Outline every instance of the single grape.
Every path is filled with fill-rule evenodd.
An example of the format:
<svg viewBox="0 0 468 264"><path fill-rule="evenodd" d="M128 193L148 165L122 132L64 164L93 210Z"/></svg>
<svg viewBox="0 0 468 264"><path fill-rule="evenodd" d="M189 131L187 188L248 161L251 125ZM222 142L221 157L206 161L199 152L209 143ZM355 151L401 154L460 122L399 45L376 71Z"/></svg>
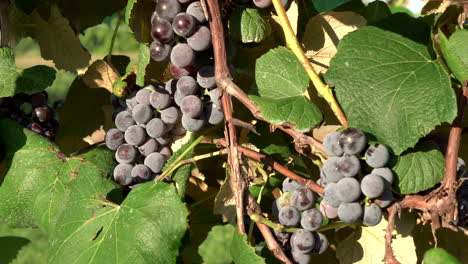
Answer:
<svg viewBox="0 0 468 264"><path fill-rule="evenodd" d="M171 97L169 93L165 90L161 89L154 90L156 91L151 92L149 99L151 106L152 106L156 109L161 110L165 109L170 106L171 102Z"/></svg>
<svg viewBox="0 0 468 264"><path fill-rule="evenodd" d="M196 24L195 18L191 15L186 13L178 13L174 18L172 23L172 27L175 33L180 36L185 37L186 37L192 34L195 28Z"/></svg>
<svg viewBox="0 0 468 264"><path fill-rule="evenodd" d="M303 228L309 231L314 231L316 230L322 225L323 221L323 216L319 210L314 208L306 210L301 213L301 223L300 221L302 228Z"/></svg>
<svg viewBox="0 0 468 264"><path fill-rule="evenodd" d="M196 81L193 77L189 76L184 76L179 79L176 86L176 93L178 93L183 96L192 95L196 94L199 89ZM178 104L180 103L175 102Z"/></svg>
<svg viewBox="0 0 468 264"><path fill-rule="evenodd" d="M117 115L121 112L122 112L126 110L126 107L119 107L115 109L112 114L112 120L115 122Z"/></svg>
<svg viewBox="0 0 468 264"><path fill-rule="evenodd" d="M187 39L187 44L195 51L203 51L208 49L211 45L211 34L210 29L206 26L199 26L192 35L188 38Z"/></svg>
<svg viewBox="0 0 468 264"><path fill-rule="evenodd" d="M196 119L183 115L182 118L181 123L182 121L182 126L188 131L192 132L196 132L202 129L205 124L205 120L203 119Z"/></svg>
<svg viewBox="0 0 468 264"><path fill-rule="evenodd" d="M278 215L279 220L282 225L290 227L299 225L300 219L300 213L295 207L291 206L283 206L279 211L279 217Z"/></svg>
<svg viewBox="0 0 468 264"><path fill-rule="evenodd" d="M337 182L344 177L342 173L341 173L339 169L340 159L339 157L329 157L325 162L323 166L321 171L323 176L327 183L332 182Z"/></svg>
<svg viewBox="0 0 468 264"><path fill-rule="evenodd" d="M165 85L165 90L171 95L175 95L173 94L177 91L176 90L178 80L174 79L171 79L167 81Z"/></svg>
<svg viewBox="0 0 468 264"><path fill-rule="evenodd" d="M375 199L374 203L378 205L379 207L384 208L385 208L391 205L393 201L393 196L392 192L388 189L385 189L382 195L379 197Z"/></svg>
<svg viewBox="0 0 468 264"><path fill-rule="evenodd" d="M291 235L291 233L287 232L280 232L273 229L273 232L276 239L278 241L282 244L285 244L290 237Z"/></svg>
<svg viewBox="0 0 468 264"><path fill-rule="evenodd" d="M332 183L329 183L325 186L324 191L323 197L326 202L331 206L337 208L341 204L341 200L338 198L337 191L336 183Z"/></svg>
<svg viewBox="0 0 468 264"><path fill-rule="evenodd" d="M138 149L141 155L145 157L154 152L156 152L159 146L158 142L153 138L149 137L148 137L145 142L138 147Z"/></svg>
<svg viewBox="0 0 468 264"><path fill-rule="evenodd" d="M166 125L161 119L157 118L153 118L153 119L149 121L146 127L146 131L148 135L154 138L156 138L160 137L165 134L167 130Z"/></svg>
<svg viewBox="0 0 468 264"><path fill-rule="evenodd" d="M323 144L324 147L326 152L331 156L340 156L344 153L340 145L339 141L341 133L336 131L328 134L324 137Z"/></svg>
<svg viewBox="0 0 468 264"><path fill-rule="evenodd" d="M158 143L163 146L164 146L170 143L171 142L171 138L169 136L165 135L162 136L157 138L155 138Z"/></svg>
<svg viewBox="0 0 468 264"><path fill-rule="evenodd" d="M215 125L220 124L224 119L224 114L219 104L217 104L211 103L213 104L208 104L205 109L206 117L206 118L210 124Z"/></svg>
<svg viewBox="0 0 468 264"><path fill-rule="evenodd" d="M118 147L124 143L124 134L119 130L115 128L113 128L108 131L107 132L105 136L105 141L106 145L109 149L114 151L117 150Z"/></svg>
<svg viewBox="0 0 468 264"><path fill-rule="evenodd" d="M122 185L129 185L132 181L132 177L131 173L133 168L133 166L129 164L118 164L114 169L113 176L115 181Z"/></svg>
<svg viewBox="0 0 468 264"><path fill-rule="evenodd" d="M190 75L192 73L196 72L196 69L191 66L189 66L181 68L177 67L171 63L170 64L170 71L172 75L173 75L175 79L180 79L181 77Z"/></svg>
<svg viewBox="0 0 468 264"><path fill-rule="evenodd" d="M115 158L117 162L122 163L128 164L132 163L135 159L137 155L136 151L134 147L128 144L121 144L123 145L119 146L115 154Z"/></svg>
<svg viewBox="0 0 468 264"><path fill-rule="evenodd" d="M176 107L172 106L171 107L164 109L161 113L161 118L164 123L169 124L173 124L178 123L176 122L180 120L180 115L179 111Z"/></svg>
<svg viewBox="0 0 468 264"><path fill-rule="evenodd" d="M254 5L260 8L266 8L271 6L272 4L272 0L253 0Z"/></svg>
<svg viewBox="0 0 468 264"><path fill-rule="evenodd" d="M381 176L383 179L386 187L387 186L391 186L393 182L393 178L394 179L392 171L388 168L387 167L383 167L381 168L376 168L372 170L371 174Z"/></svg>
<svg viewBox="0 0 468 264"><path fill-rule="evenodd" d="M314 248L315 244L315 240L312 232L302 229L299 230L294 232L291 237L290 242L291 247L293 251L299 252L304 254L307 253L311 252Z"/></svg>
<svg viewBox="0 0 468 264"><path fill-rule="evenodd" d="M338 215L338 209L329 205L325 200L322 200L320 203L320 210L322 214L323 215L329 219L333 219L337 217Z"/></svg>
<svg viewBox="0 0 468 264"><path fill-rule="evenodd" d="M139 124L145 124L150 120L151 120L153 114L153 110L151 108L148 104L137 104L132 110L132 115L134 120Z"/></svg>
<svg viewBox="0 0 468 264"><path fill-rule="evenodd" d="M162 148L158 151L158 152L162 154L165 158L167 160L172 156L172 152L170 148L166 146Z"/></svg>
<svg viewBox="0 0 468 264"><path fill-rule="evenodd" d="M196 19L199 24L206 22L206 18L201 4L200 1L195 1L188 6L186 12L191 15Z"/></svg>
<svg viewBox="0 0 468 264"><path fill-rule="evenodd" d="M375 198L381 196L385 188L385 184L383 178L377 175L369 174L364 177L361 181L361 189L363 194L370 198Z"/></svg>
<svg viewBox="0 0 468 264"><path fill-rule="evenodd" d="M184 43L180 43L175 46L172 49L170 57L171 62L176 66L181 68L184 67L191 65L195 58L195 53L190 46Z"/></svg>
<svg viewBox="0 0 468 264"><path fill-rule="evenodd" d="M134 166L131 172L131 175L134 181L138 183L140 183L148 181L151 177L151 170L146 166L142 164L138 164Z"/></svg>
<svg viewBox="0 0 468 264"><path fill-rule="evenodd" d="M140 89L136 94L136 101L140 104L144 104L148 105L150 104L149 99L149 95L150 97L151 92L150 88L143 88L145 89Z"/></svg>
<svg viewBox="0 0 468 264"><path fill-rule="evenodd" d="M183 115L192 118L196 118L200 116L202 114L203 110L203 104L201 100L201 99L196 96L192 95L188 95L190 96L187 96L181 101L180 108Z"/></svg>
<svg viewBox="0 0 468 264"><path fill-rule="evenodd" d="M380 222L382 218L382 211L380 207L373 203L369 205L371 206L365 206L364 209L363 220L363 224L367 226L375 226L380 223Z"/></svg>
<svg viewBox="0 0 468 264"><path fill-rule="evenodd" d="M312 191L308 188L304 187L298 187L292 194L292 205L297 208L297 209L302 211L311 208L315 201L314 195Z"/></svg>
<svg viewBox="0 0 468 264"><path fill-rule="evenodd" d="M215 76L214 67L210 65L208 65L201 68L200 69L197 74L197 81L200 86L208 89L216 87L216 83Z"/></svg>
<svg viewBox="0 0 468 264"><path fill-rule="evenodd" d="M361 190L360 186L359 181L354 178L348 177L341 179L336 185L336 192L337 196L340 200L340 201L348 203L357 201L360 198L361 194Z"/></svg>
<svg viewBox="0 0 468 264"><path fill-rule="evenodd" d="M158 0L156 6L155 12L156 12L158 16L166 19L170 21L179 13L181 12L181 7L180 3L176 0Z"/></svg>
<svg viewBox="0 0 468 264"><path fill-rule="evenodd" d="M389 160L389 152L387 148L383 145L379 144L377 144L373 146L370 146L367 150L365 154L365 160L368 165L374 168L379 168L385 166Z"/></svg>
<svg viewBox="0 0 468 264"><path fill-rule="evenodd" d="M338 165L338 171L339 171L346 177L353 177L357 175L361 168L361 165L359 160L356 156L347 154L344 154L343 156L339 158Z"/></svg>
<svg viewBox="0 0 468 264"><path fill-rule="evenodd" d="M312 258L310 254L301 253L301 252L294 250L292 250L292 256L295 262L295 263L300 264L310 264Z"/></svg>
<svg viewBox="0 0 468 264"><path fill-rule="evenodd" d="M367 141L365 134L359 129L357 128L348 128L342 132L340 136L339 143L344 153L351 154L357 154L359 153L365 148Z"/></svg>
<svg viewBox="0 0 468 264"><path fill-rule="evenodd" d="M166 19L162 18L158 16L153 16L152 21L151 34L154 40L156 40L161 43L165 44L169 44L173 41L174 37L174 34L171 23Z"/></svg>
<svg viewBox="0 0 468 264"><path fill-rule="evenodd" d="M122 131L126 131L128 127L129 127L135 124L135 120L134 120L131 112L129 111L123 111L118 114L117 115L115 119L115 124L118 129Z"/></svg>
<svg viewBox="0 0 468 264"><path fill-rule="evenodd" d="M160 173L166 161L166 160L163 155L157 152L156 152L149 154L144 160L144 165L145 165L150 168L150 170L154 173Z"/></svg>
<svg viewBox="0 0 468 264"><path fill-rule="evenodd" d="M293 180L289 178L285 178L282 183L282 189L283 193L289 192L293 192L297 189L303 186L300 185L300 184Z"/></svg>
<svg viewBox="0 0 468 264"><path fill-rule="evenodd" d="M352 224L356 223L362 218L363 212L362 206L358 203L357 202L353 203L346 203L342 202L338 208L338 216L340 220L347 224Z"/></svg>
<svg viewBox="0 0 468 264"><path fill-rule="evenodd" d="M155 40L151 43L150 48L150 54L151 58L155 61L160 62L164 61L168 59L172 51L172 47L168 44L163 44L158 41L159 40Z"/></svg>
<svg viewBox="0 0 468 264"><path fill-rule="evenodd" d="M171 130L171 134L174 136L181 136L185 135L187 130L183 127L181 123L176 123L172 129Z"/></svg>
<svg viewBox="0 0 468 264"><path fill-rule="evenodd" d="M316 253L321 254L325 252L329 245L329 244L328 240L326 236L319 232L314 232L315 244L315 246L313 250L313 253Z"/></svg>
<svg viewBox="0 0 468 264"><path fill-rule="evenodd" d="M41 107L36 107L34 110L34 115L40 122L44 122L51 119L53 116L53 111L50 107L46 106L39 106Z"/></svg>
<svg viewBox="0 0 468 264"><path fill-rule="evenodd" d="M136 125L131 125L125 132L124 136L125 140L129 145L136 146L142 144L145 140L147 135L145 131L145 129L140 126Z"/></svg>

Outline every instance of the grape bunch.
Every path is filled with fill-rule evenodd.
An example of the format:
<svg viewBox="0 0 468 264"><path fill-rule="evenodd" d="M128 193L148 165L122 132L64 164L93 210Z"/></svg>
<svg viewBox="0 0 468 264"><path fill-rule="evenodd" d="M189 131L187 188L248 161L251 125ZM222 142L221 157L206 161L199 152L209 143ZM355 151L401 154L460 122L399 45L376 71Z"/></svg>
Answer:
<svg viewBox="0 0 468 264"><path fill-rule="evenodd" d="M328 248L328 240L323 234L316 231L322 225L324 218L320 210L314 207L316 200L316 195L309 189L300 185L296 182L287 178L283 182L283 193L273 204L273 214L283 226L290 227L301 227L293 233L274 231L276 239L288 249L291 249L291 253L294 260L298 263L309 263L312 253L322 254Z"/></svg>
<svg viewBox="0 0 468 264"><path fill-rule="evenodd" d="M360 221L367 226L374 226L378 224L382 217L382 208L386 208L392 203L393 197L390 187L393 182L393 173L389 168L385 167L389 160L390 156L389 150L383 144L377 144L367 147L367 140L365 135L359 128L349 128L341 132L332 132L326 135L323 142L323 145L326 151L330 156L326 161L323 166L320 173L320 183L324 187L323 199L320 204L320 208L323 214L329 219L338 218L345 223L350 224L358 223ZM361 172L367 170L361 164L360 158L356 155L360 154L365 150L363 158L370 169L368 173L362 176Z"/></svg>
<svg viewBox="0 0 468 264"><path fill-rule="evenodd" d="M10 97L0 98L0 118L7 118L15 121L22 126L53 141L55 140L55 136L58 131L59 125L58 121L56 120L56 116L54 108L47 104L48 96L46 90L41 92L30 95L24 93L20 93Z"/></svg>

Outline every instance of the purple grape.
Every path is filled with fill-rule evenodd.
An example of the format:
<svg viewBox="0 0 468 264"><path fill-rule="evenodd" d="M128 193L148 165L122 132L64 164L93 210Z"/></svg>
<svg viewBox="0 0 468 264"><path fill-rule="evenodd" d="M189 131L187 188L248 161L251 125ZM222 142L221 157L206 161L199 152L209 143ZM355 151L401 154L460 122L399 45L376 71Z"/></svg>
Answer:
<svg viewBox="0 0 468 264"><path fill-rule="evenodd" d="M213 104L208 104L205 109L206 109L206 118L210 124L215 125L220 124L224 119L224 114L220 106L217 104L211 103Z"/></svg>
<svg viewBox="0 0 468 264"><path fill-rule="evenodd" d="M144 88L144 89L139 90L136 95L136 101L140 104L144 104L149 105L150 103L149 98L152 91L148 88Z"/></svg>
<svg viewBox="0 0 468 264"><path fill-rule="evenodd" d="M274 230L273 229L273 233L277 241L278 240L281 244L285 244L290 237L291 235L291 233L287 232L281 232Z"/></svg>
<svg viewBox="0 0 468 264"><path fill-rule="evenodd" d="M196 96L192 95L188 95L190 96L187 96L181 101L180 108L183 115L192 118L196 118L200 116L202 114L203 110L203 104L201 100L201 99Z"/></svg>
<svg viewBox="0 0 468 264"><path fill-rule="evenodd" d="M151 177L151 170L146 166L142 164L138 164L134 166L131 172L131 175L134 181L139 183L148 181Z"/></svg>
<svg viewBox="0 0 468 264"><path fill-rule="evenodd" d="M204 88L208 89L216 87L215 71L213 66L209 65L208 65L201 68L200 69L197 74L197 81L200 86Z"/></svg>
<svg viewBox="0 0 468 264"><path fill-rule="evenodd" d="M47 106L39 106L41 107L36 107L34 110L34 115L40 122L44 122L51 119L53 117L53 113L51 108Z"/></svg>
<svg viewBox="0 0 468 264"><path fill-rule="evenodd" d="M176 86L176 94L177 92L180 94L184 96L196 94L198 90L198 86L196 81L193 77L189 76L184 76L179 79Z"/></svg>
<svg viewBox="0 0 468 264"><path fill-rule="evenodd" d="M336 183L329 183L325 186L324 191L323 199L331 206L337 208L338 208L341 203L341 201L338 197Z"/></svg>
<svg viewBox="0 0 468 264"><path fill-rule="evenodd" d="M201 4L200 1L195 1L188 6L186 12L194 17L200 24L206 22L206 18Z"/></svg>
<svg viewBox="0 0 468 264"><path fill-rule="evenodd" d="M302 211L311 208L315 201L314 195L312 191L310 189L300 186L302 187L297 188L292 194L291 200L292 202L292 206L296 207L297 209Z"/></svg>
<svg viewBox="0 0 468 264"><path fill-rule="evenodd" d="M337 183L336 184L336 193L339 200L343 202L349 203L357 201L360 198L361 194L361 190L360 186L359 181L354 178L348 177L342 179Z"/></svg>
<svg viewBox="0 0 468 264"><path fill-rule="evenodd" d="M181 68L177 67L171 63L170 64L170 71L172 75L173 75L175 79L179 79L183 77L183 76L187 76L191 74L192 73L196 72L196 69L191 66L189 66Z"/></svg>
<svg viewBox="0 0 468 264"><path fill-rule="evenodd" d="M166 90L158 89L152 92L151 93L149 99L151 106L152 106L156 109L161 110L165 109L170 106L171 102L171 96Z"/></svg>
<svg viewBox="0 0 468 264"><path fill-rule="evenodd" d="M393 178L394 179L392 171L388 168L387 167L384 167L380 168L376 168L372 170L371 174L381 176L383 179L386 187L391 186L393 182Z"/></svg>
<svg viewBox="0 0 468 264"><path fill-rule="evenodd" d="M178 80L174 79L171 79L167 81L165 85L165 90L171 95L175 95L173 94L177 91L176 90Z"/></svg>
<svg viewBox="0 0 468 264"><path fill-rule="evenodd" d="M174 18L172 22L172 27L175 33L180 36L185 37L191 35L195 28L196 24L195 18L191 15L186 13L178 13Z"/></svg>
<svg viewBox="0 0 468 264"><path fill-rule="evenodd" d="M183 115L181 120L182 124L183 127L188 131L192 132L196 132L202 129L205 124L205 120L203 119L196 119Z"/></svg>
<svg viewBox="0 0 468 264"><path fill-rule="evenodd" d="M118 114L117 115L115 119L115 124L118 129L122 131L126 131L128 127L129 127L135 124L135 120L134 120L131 112L129 111L123 111Z"/></svg>
<svg viewBox="0 0 468 264"><path fill-rule="evenodd" d="M159 42L158 40L155 40L151 43L150 48L150 55L153 60L159 62L164 61L168 59L172 51L172 47L168 44L164 44Z"/></svg>
<svg viewBox="0 0 468 264"><path fill-rule="evenodd" d="M315 245L313 251L313 253L316 253L321 254L325 252L329 245L329 244L328 240L326 236L319 232L314 232L315 241Z"/></svg>
<svg viewBox="0 0 468 264"><path fill-rule="evenodd" d="M357 154L361 152L365 147L367 143L367 140L365 135L360 129L356 128L348 128L342 132L340 136L339 143L344 153L351 154Z"/></svg>
<svg viewBox="0 0 468 264"><path fill-rule="evenodd" d="M158 0L157 2L155 11L159 17L161 17L170 21L179 13L181 12L181 6L177 0Z"/></svg>
<svg viewBox="0 0 468 264"><path fill-rule="evenodd" d="M115 151L118 147L124 143L124 134L119 130L115 128L113 128L108 131L107 132L105 136L105 143L107 147L111 150Z"/></svg>
<svg viewBox="0 0 468 264"><path fill-rule="evenodd" d="M154 40L158 40L160 43L167 44L171 43L174 37L174 34L171 23L166 19L153 15L152 20L151 34Z"/></svg>
<svg viewBox="0 0 468 264"><path fill-rule="evenodd" d="M190 46L184 43L180 43L173 47L171 52L170 59L173 65L177 67L182 68L191 65L195 58L195 53Z"/></svg>
<svg viewBox="0 0 468 264"><path fill-rule="evenodd" d="M171 138L169 136L165 135L162 136L157 138L155 138L158 143L163 146L164 146L170 143L171 142Z"/></svg>
<svg viewBox="0 0 468 264"><path fill-rule="evenodd" d="M294 250L291 251L295 263L300 264L308 264L312 263L311 260L311 254L304 253Z"/></svg>
<svg viewBox="0 0 468 264"><path fill-rule="evenodd" d="M356 176L359 172L361 168L361 165L359 160L356 156L347 154L344 154L343 156L339 158L338 165L338 171L342 173L344 177L352 177Z"/></svg>
<svg viewBox="0 0 468 264"><path fill-rule="evenodd" d="M336 157L329 157L325 162L322 168L321 173L321 174L326 181L328 183L333 182L337 182L345 176L339 171L340 158Z"/></svg>
<svg viewBox="0 0 468 264"><path fill-rule="evenodd" d="M175 136L181 136L185 135L186 131L186 130L182 125L181 123L176 123L172 129L171 130L171 134Z"/></svg>
<svg viewBox="0 0 468 264"><path fill-rule="evenodd" d="M363 220L363 224L367 226L375 226L380 223L380 222L382 218L382 211L380 207L375 204L370 204L370 206L365 206L364 209Z"/></svg>
<svg viewBox="0 0 468 264"><path fill-rule="evenodd" d="M346 203L342 202L338 208L338 215L341 221L342 221L347 224L352 224L356 223L362 218L363 212L362 206L358 203L357 202L353 203Z"/></svg>
<svg viewBox="0 0 468 264"><path fill-rule="evenodd" d="M149 154L144 160L144 165L145 165L150 168L153 173L160 173L166 161L166 160L163 155L157 152L156 152Z"/></svg>
<svg viewBox="0 0 468 264"><path fill-rule="evenodd" d="M260 8L266 8L271 6L272 4L272 0L253 0L254 5Z"/></svg>
<svg viewBox="0 0 468 264"><path fill-rule="evenodd" d="M149 137L148 137L145 142L138 147L138 149L141 155L145 157L154 152L156 152L159 146L158 142L153 138Z"/></svg>
<svg viewBox="0 0 468 264"><path fill-rule="evenodd" d="M333 219L337 217L338 215L338 209L329 205L325 200L322 200L320 203L320 210L323 215L329 219Z"/></svg>
<svg viewBox="0 0 468 264"><path fill-rule="evenodd" d="M145 129L140 126L136 125L132 125L126 130L124 136L125 140L129 145L136 146L142 144L145 140L147 135L146 134Z"/></svg>
<svg viewBox="0 0 468 264"><path fill-rule="evenodd" d="M147 104L139 104L135 106L132 111L132 116L135 121L139 124L145 124L151 119L153 115L153 111L149 105Z"/></svg>
<svg viewBox="0 0 468 264"><path fill-rule="evenodd" d="M34 132L40 134L44 133L43 132L43 129L41 125L39 123L33 122L28 128Z"/></svg>
<svg viewBox="0 0 468 264"><path fill-rule="evenodd" d="M376 198L380 196L383 192L385 188L385 184L383 178L377 175L369 174L364 177L361 181L361 189L363 194L370 198Z"/></svg>
<svg viewBox="0 0 468 264"><path fill-rule="evenodd" d="M367 164L372 167L375 168L380 168L385 166L389 160L390 156L388 149L383 145L379 144L377 144L373 146L370 146L367 150L365 154L365 159Z"/></svg>
<svg viewBox="0 0 468 264"><path fill-rule="evenodd" d="M165 158L167 160L172 156L172 152L170 148L166 146L162 148L158 151L158 152L162 154Z"/></svg>
<svg viewBox="0 0 468 264"><path fill-rule="evenodd" d="M290 241L291 247L293 251L299 252L305 254L311 252L314 248L315 244L315 240L313 235L312 232L302 229L300 229L292 234Z"/></svg>
<svg viewBox="0 0 468 264"><path fill-rule="evenodd" d="M178 123L176 122L180 120L180 115L179 111L176 107L172 106L171 107L164 109L161 113L161 118L164 123L169 124L173 124Z"/></svg>
<svg viewBox="0 0 468 264"><path fill-rule="evenodd" d="M392 204L393 200L393 195L391 191L387 189L385 189L383 193L380 197L376 198L374 202L376 204L380 207L382 208L386 208Z"/></svg>
<svg viewBox="0 0 468 264"><path fill-rule="evenodd" d="M195 51L203 51L208 49L211 45L211 33L209 28L205 26L199 26L192 35L188 38L187 39L187 44Z"/></svg>
<svg viewBox="0 0 468 264"><path fill-rule="evenodd" d="M295 207L291 206L283 206L279 211L279 220L282 225L290 227L295 226L297 226L300 222L300 213Z"/></svg>
<svg viewBox="0 0 468 264"><path fill-rule="evenodd" d="M156 138L160 137L166 133L167 129L166 125L161 119L157 118L153 118L153 119L149 121L146 127L146 131L149 136L155 138Z"/></svg>
<svg viewBox="0 0 468 264"><path fill-rule="evenodd" d="M295 181L289 178L285 178L282 183L282 189L283 193L289 192L293 192L297 189L303 186L301 185Z"/></svg>
<svg viewBox="0 0 468 264"><path fill-rule="evenodd" d="M302 212L301 219L301 227L309 231L314 231L318 229L322 225L323 221L323 216L319 210L314 208L313 208Z"/></svg>
<svg viewBox="0 0 468 264"><path fill-rule="evenodd" d="M128 164L118 164L114 169L113 176L115 181L122 185L128 185L132 182L132 178L131 174L133 167L132 165Z"/></svg>
<svg viewBox="0 0 468 264"><path fill-rule="evenodd" d="M134 91L130 93L125 100L125 103L129 110L132 110L138 103L136 99L136 91Z"/></svg>
<svg viewBox="0 0 468 264"><path fill-rule="evenodd" d="M48 93L45 91L37 93L31 95L30 97L30 101L33 107L36 107L47 104L48 97Z"/></svg>
<svg viewBox="0 0 468 264"><path fill-rule="evenodd" d="M115 154L115 159L116 157L117 162L122 163L128 164L132 163L135 159L137 154L135 148L132 146L128 144L121 144L123 145L119 146Z"/></svg>

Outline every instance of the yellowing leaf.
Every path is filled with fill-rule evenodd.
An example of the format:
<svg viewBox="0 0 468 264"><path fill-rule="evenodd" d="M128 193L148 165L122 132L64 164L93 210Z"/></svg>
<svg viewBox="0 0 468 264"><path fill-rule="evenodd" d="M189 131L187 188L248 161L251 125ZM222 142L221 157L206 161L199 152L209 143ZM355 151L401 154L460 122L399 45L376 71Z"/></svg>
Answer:
<svg viewBox="0 0 468 264"><path fill-rule="evenodd" d="M461 4L461 1L453 0L429 0L424 6L421 11L421 15L428 15L438 13L443 13L449 6L453 4L457 4L457 5Z"/></svg>
<svg viewBox="0 0 468 264"><path fill-rule="evenodd" d="M383 217L382 220L377 226L371 227L362 227L358 232L358 229L340 243L338 245L336 255L341 264L353 263L368 264L383 263L385 251L385 232L388 223ZM412 264L417 263L417 259L416 250L413 237L409 236L404 236L398 233L392 242L392 246L394 254L398 261L403 264ZM406 222L401 222L401 224L408 224ZM398 225L396 229L398 231Z"/></svg>
<svg viewBox="0 0 468 264"><path fill-rule="evenodd" d="M229 224L235 224L236 220L236 203L235 198L231 190L229 183L227 179L223 184L220 189L220 190L215 198L213 212L215 214L219 214L226 218Z"/></svg>
<svg viewBox="0 0 468 264"><path fill-rule="evenodd" d="M327 71L331 58L336 55L338 43L346 34L366 25L366 20L361 16L353 12L345 11L347 12L324 12L310 19L306 27L302 43L306 52L306 55L312 63L313 67L317 73L323 73Z"/></svg>
<svg viewBox="0 0 468 264"><path fill-rule="evenodd" d="M83 76L83 80L88 87L95 88L103 88L107 90L112 93L112 88L115 81L119 79L119 75L106 61L102 60L96 60L93 64L89 66L86 72Z"/></svg>
<svg viewBox="0 0 468 264"><path fill-rule="evenodd" d="M319 140L323 142L324 138L326 135L339 129L342 126L336 125L323 125L319 127L312 129L312 134L314 138Z"/></svg>

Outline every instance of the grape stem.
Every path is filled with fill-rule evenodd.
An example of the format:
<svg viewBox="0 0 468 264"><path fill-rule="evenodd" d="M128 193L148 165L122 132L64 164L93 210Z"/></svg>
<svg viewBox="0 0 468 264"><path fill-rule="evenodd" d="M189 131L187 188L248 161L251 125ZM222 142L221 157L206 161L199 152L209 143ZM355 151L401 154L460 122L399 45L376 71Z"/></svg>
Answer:
<svg viewBox="0 0 468 264"><path fill-rule="evenodd" d="M294 232L299 230L303 228L291 227L287 227L279 223L276 223L261 215L257 214L254 214L250 216L251 220L257 223L261 223L266 225L278 232ZM316 230L317 232L321 232L337 228L350 227L355 227L359 225L355 224L347 224L343 222L336 222L323 226Z"/></svg>
<svg viewBox="0 0 468 264"><path fill-rule="evenodd" d="M278 14L280 24L284 32L286 42L288 46L296 56L311 80L317 91L327 102L335 115L344 128L348 128L348 122L345 115L336 100L330 87L324 83L314 70L312 66L301 47L293 31L283 5L280 0L272 0L273 4L277 14Z"/></svg>
<svg viewBox="0 0 468 264"><path fill-rule="evenodd" d="M396 213L397 213L398 205L396 202L394 205L393 205L387 209L388 213L388 223L385 235L385 254L384 259L385 263L390 264L398 264L400 263L395 257L393 253L392 244L393 235L392 234L394 229Z"/></svg>
<svg viewBox="0 0 468 264"><path fill-rule="evenodd" d="M0 43L0 47L4 47L8 46L9 42L9 32L8 15L7 11L8 1L0 0L0 34L1 38Z"/></svg>
<svg viewBox="0 0 468 264"><path fill-rule="evenodd" d="M182 160L178 162L172 167L168 170L164 172L166 176L169 175L170 175L177 169L181 166L189 163L193 163L197 161L213 157L227 154L227 149L223 149L215 152L212 152L196 156L193 157L185 160Z"/></svg>

